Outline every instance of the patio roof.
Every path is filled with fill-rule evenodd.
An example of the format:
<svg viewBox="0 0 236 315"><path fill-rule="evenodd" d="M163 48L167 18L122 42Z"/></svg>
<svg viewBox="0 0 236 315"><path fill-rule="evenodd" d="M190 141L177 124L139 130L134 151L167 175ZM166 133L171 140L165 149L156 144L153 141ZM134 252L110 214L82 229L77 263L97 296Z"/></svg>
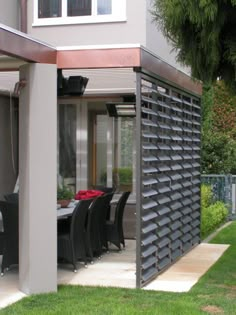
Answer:
<svg viewBox="0 0 236 315"><path fill-rule="evenodd" d="M56 49L48 44L41 42L23 33L15 30L0 23L0 51L1 53L9 56L18 58L24 60L28 62L33 62L55 64L56 62Z"/></svg>
<svg viewBox="0 0 236 315"><path fill-rule="evenodd" d="M27 62L53 64L57 64L57 67L63 69L97 69L120 68L141 68L145 70L156 74L168 82L175 82L175 85L180 87L194 94L201 95L202 90L201 83L194 81L186 74L176 69L160 58L140 45L113 46L87 47L68 47L57 48L35 39L30 36L6 26L0 23L0 53L3 53L0 57L0 70L4 71L17 70L22 65L22 61Z"/></svg>

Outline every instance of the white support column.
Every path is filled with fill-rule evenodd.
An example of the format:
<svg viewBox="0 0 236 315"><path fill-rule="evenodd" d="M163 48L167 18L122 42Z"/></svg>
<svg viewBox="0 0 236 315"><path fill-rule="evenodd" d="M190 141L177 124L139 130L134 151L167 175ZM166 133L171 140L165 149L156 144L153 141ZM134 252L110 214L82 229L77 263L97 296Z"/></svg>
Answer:
<svg viewBox="0 0 236 315"><path fill-rule="evenodd" d="M57 74L55 65L41 64L29 64L20 67L20 78L26 80L26 86L22 89L20 94L19 135L19 191L20 195L19 206L19 281L20 289L27 294L49 292L57 290L57 247L56 208L57 168L57 99L56 90Z"/></svg>

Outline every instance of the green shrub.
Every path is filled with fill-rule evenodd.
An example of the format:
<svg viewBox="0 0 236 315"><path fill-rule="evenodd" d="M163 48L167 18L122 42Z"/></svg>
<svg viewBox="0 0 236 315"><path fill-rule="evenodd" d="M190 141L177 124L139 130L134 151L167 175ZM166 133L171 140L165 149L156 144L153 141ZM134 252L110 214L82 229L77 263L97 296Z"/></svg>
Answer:
<svg viewBox="0 0 236 315"><path fill-rule="evenodd" d="M208 207L212 204L213 200L213 194L211 188L211 186L206 184L202 184L201 187L201 207Z"/></svg>
<svg viewBox="0 0 236 315"><path fill-rule="evenodd" d="M223 223L224 223L227 217L228 211L224 203L220 201L218 201L206 207L202 207L201 210L201 237L202 239L206 238L206 237Z"/></svg>
<svg viewBox="0 0 236 315"><path fill-rule="evenodd" d="M120 167L122 168L117 168L113 169L113 180L116 181L116 178L118 172L119 183L120 185L125 184L131 184L132 182L132 168L126 167Z"/></svg>

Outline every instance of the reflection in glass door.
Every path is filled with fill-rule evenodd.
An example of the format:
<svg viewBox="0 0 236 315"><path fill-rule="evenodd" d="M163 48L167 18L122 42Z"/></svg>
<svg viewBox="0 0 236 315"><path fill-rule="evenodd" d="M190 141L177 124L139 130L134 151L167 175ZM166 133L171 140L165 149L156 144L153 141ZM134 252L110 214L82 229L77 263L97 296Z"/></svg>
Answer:
<svg viewBox="0 0 236 315"><path fill-rule="evenodd" d="M75 192L76 174L76 105L72 104L59 104L59 112L58 119L59 117L58 126L58 133L59 137L58 141L59 157L59 164L58 175L60 179L58 184L62 184L68 186Z"/></svg>
<svg viewBox="0 0 236 315"><path fill-rule="evenodd" d="M96 113L93 112L91 115L92 119L92 124L91 128L92 132L92 146L91 150L92 152L90 160L91 169L90 176L91 177L90 182L93 188L97 186L102 186L106 185L107 175L107 122L108 116L104 114Z"/></svg>

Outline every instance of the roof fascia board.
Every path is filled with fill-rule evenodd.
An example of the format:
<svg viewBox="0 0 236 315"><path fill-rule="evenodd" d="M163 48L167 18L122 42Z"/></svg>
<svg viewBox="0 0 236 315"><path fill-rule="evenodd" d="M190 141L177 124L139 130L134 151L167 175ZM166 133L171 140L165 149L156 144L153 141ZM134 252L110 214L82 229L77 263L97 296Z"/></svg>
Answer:
<svg viewBox="0 0 236 315"><path fill-rule="evenodd" d="M171 84L172 82L176 86L190 92L191 93L200 96L202 93L202 84L198 81L193 80L190 76L170 65L166 62L159 58L155 55L142 47L141 50L141 68L156 75L163 80Z"/></svg>
<svg viewBox="0 0 236 315"><path fill-rule="evenodd" d="M2 24L0 24L0 53L27 61L28 62L36 62L41 63L56 64L56 59L57 53L56 49L51 46L36 40L25 34Z"/></svg>
<svg viewBox="0 0 236 315"><path fill-rule="evenodd" d="M140 47L134 47L132 48L118 48L96 49L72 50L59 50L57 53L57 64L58 68L65 69L90 69L113 68L125 68L140 67Z"/></svg>

